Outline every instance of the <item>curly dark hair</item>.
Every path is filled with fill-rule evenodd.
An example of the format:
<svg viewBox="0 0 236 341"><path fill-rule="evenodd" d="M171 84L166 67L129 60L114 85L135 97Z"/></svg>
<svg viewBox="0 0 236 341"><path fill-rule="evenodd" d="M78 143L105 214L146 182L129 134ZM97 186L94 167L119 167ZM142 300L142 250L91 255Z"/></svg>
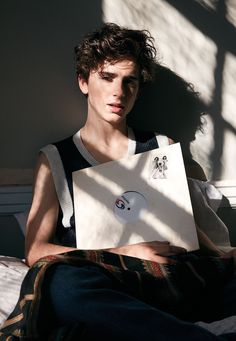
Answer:
<svg viewBox="0 0 236 341"><path fill-rule="evenodd" d="M153 80L153 67L156 60L156 49L154 45L154 40L150 34L150 32L146 30L134 30L119 26L113 23L105 23L101 28L85 36L81 44L75 47L77 75L87 81L91 70L97 70L106 61L113 63L126 59L130 59L137 63L139 67L140 79L140 84Z"/></svg>

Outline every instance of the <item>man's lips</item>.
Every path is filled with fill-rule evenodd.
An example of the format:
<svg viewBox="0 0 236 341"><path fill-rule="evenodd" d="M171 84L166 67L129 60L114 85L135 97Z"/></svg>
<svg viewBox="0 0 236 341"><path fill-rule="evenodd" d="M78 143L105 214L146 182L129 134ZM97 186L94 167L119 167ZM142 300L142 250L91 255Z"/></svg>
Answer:
<svg viewBox="0 0 236 341"><path fill-rule="evenodd" d="M111 108L112 112L113 112L117 113L123 110L124 109L124 105L123 105L120 103L110 103L107 105Z"/></svg>

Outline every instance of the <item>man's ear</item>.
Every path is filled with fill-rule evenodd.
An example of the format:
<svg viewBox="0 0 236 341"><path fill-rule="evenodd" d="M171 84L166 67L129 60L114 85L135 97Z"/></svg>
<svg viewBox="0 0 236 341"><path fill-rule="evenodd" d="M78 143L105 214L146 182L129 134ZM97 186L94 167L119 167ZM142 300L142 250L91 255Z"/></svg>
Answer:
<svg viewBox="0 0 236 341"><path fill-rule="evenodd" d="M80 89L84 95L88 95L88 83L84 78L78 77L78 82Z"/></svg>

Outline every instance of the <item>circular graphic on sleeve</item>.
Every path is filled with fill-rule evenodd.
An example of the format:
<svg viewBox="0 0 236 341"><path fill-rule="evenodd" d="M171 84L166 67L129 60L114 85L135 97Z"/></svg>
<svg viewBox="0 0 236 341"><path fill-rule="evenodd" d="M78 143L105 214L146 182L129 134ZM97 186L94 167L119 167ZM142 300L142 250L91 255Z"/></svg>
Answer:
<svg viewBox="0 0 236 341"><path fill-rule="evenodd" d="M116 199L114 207L114 213L116 218L123 223L135 222L136 221L140 219L141 213L141 212L147 208L147 203L146 199L141 193L134 191L129 191L125 192L120 196Z"/></svg>

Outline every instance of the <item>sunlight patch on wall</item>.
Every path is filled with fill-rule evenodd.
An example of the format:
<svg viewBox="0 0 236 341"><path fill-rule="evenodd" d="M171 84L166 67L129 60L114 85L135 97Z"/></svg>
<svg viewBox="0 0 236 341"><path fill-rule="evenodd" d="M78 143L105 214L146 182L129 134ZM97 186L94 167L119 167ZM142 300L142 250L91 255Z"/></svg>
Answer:
<svg viewBox="0 0 236 341"><path fill-rule="evenodd" d="M235 179L235 170L236 150L236 134L228 130L225 130L224 135L224 145L223 154L221 158L222 172L222 179L226 178L227 179Z"/></svg>
<svg viewBox="0 0 236 341"><path fill-rule="evenodd" d="M217 49L213 41L204 35L189 21L174 8L166 2L162 0L141 0L137 2L136 0L112 0L114 1L103 0L103 9L104 21L115 22L121 25L128 26L132 28L144 29L148 29L154 37L159 51L159 58L161 62L178 73L187 80L193 83L201 94L203 99L207 104L211 101L212 93L214 89L214 71L216 63L216 55Z"/></svg>
<svg viewBox="0 0 236 341"><path fill-rule="evenodd" d="M236 111L235 107L236 85L236 58L230 53L226 53L225 61L225 65L223 79L223 102L222 115L225 120L232 126L232 130L234 130L235 135L236 133Z"/></svg>
<svg viewBox="0 0 236 341"><path fill-rule="evenodd" d="M218 0L196 0L196 2L197 2L201 5L208 9L214 10L216 9L217 3Z"/></svg>
<svg viewBox="0 0 236 341"><path fill-rule="evenodd" d="M227 0L227 13L226 17L230 23L236 27L236 1L234 0Z"/></svg>

